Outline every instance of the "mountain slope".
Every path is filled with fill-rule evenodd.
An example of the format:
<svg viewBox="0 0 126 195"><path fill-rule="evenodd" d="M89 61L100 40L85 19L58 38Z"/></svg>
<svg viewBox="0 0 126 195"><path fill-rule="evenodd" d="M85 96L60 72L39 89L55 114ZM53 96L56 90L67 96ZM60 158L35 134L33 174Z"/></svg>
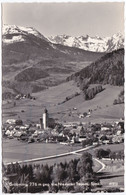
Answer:
<svg viewBox="0 0 126 195"><path fill-rule="evenodd" d="M54 44L49 41L44 36L34 29L30 27L18 27L14 25L4 25L3 30L2 40L3 46L3 65L6 64L11 64L17 62L23 61L40 56L46 58L46 57L51 58L57 58L62 57L70 60L71 59L75 60L77 59L81 60L81 59L86 61L88 58L90 62L98 58L101 54L94 52L83 51L82 49L74 48L69 47L58 44Z"/></svg>
<svg viewBox="0 0 126 195"><path fill-rule="evenodd" d="M89 51L100 52L110 52L114 50L121 49L119 48L124 48L124 38L120 33L116 33L118 34L115 34L111 37L106 37L102 38L97 36L93 37L88 36L81 36L75 37L64 35L60 35L48 37L50 38L48 39L54 43L56 43L72 47L75 47Z"/></svg>
<svg viewBox="0 0 126 195"><path fill-rule="evenodd" d="M23 27L19 26L21 27L14 25L3 25L3 30L2 28L3 34L3 42L7 44L21 41L25 41L25 36L28 35L33 35L37 37L45 40L48 41L48 39L47 39L40 33L35 29L31 27Z"/></svg>
<svg viewBox="0 0 126 195"><path fill-rule="evenodd" d="M69 77L68 80L73 79L75 79L83 89L87 84L108 84L113 85L120 86L124 85L124 49L120 49L116 51L114 51L105 55L98 60L87 67Z"/></svg>
<svg viewBox="0 0 126 195"><path fill-rule="evenodd" d="M26 28L22 27L18 27L13 25L5 25L3 29L2 42L2 62L3 84L3 88L5 88L4 92L8 92L8 89L12 89L16 93L30 93L39 91L48 88L46 87L57 85L64 81L72 73L77 71L88 65L93 61L94 61L103 55L104 53L91 52L82 50L82 49L65 46L58 44L52 44L49 40L36 30L30 27ZM33 78L30 78L28 70L30 70ZM42 75L41 77L38 70L42 71Z"/></svg>
<svg viewBox="0 0 126 195"><path fill-rule="evenodd" d="M113 101L118 97L118 95L122 89L122 87L109 85L105 86L106 89L102 92L96 95L94 99L86 101L84 101L83 96L82 94L79 95L66 102L63 104L58 104L62 102L68 97L77 92L80 92L80 90L73 81L69 82L63 83L57 86L52 87L47 90L42 91L37 93L32 94L36 99L36 101L28 99L22 99L16 102L16 106L14 108L13 104L13 100L11 104L4 104L3 107L3 118L4 122L9 118L11 118L18 119L19 115L23 121L27 123L31 123L34 122L39 123L39 118L40 118L42 114L42 110L43 110L45 106L48 110L50 118L51 117L57 119L62 122L79 122L77 123L84 122L86 123L89 122L99 123L104 122L110 122L117 121L121 118L124 117L124 105L122 104L113 105ZM79 118L79 115L89 111L90 108L92 111L91 117ZM77 111L72 109L76 107ZM22 113L21 110L25 110Z"/></svg>

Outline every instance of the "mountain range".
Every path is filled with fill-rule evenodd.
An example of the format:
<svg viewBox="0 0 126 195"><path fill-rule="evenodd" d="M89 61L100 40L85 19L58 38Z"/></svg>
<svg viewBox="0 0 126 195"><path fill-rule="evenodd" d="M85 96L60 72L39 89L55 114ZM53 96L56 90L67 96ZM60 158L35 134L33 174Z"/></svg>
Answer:
<svg viewBox="0 0 126 195"><path fill-rule="evenodd" d="M93 122L98 123L105 122L116 121L120 118L124 117L124 104L123 106L124 92L123 88L124 80L124 49L118 49L123 47L123 40L119 35L114 37L113 39L109 39L109 48L108 45L108 37L105 41L98 37L92 38L88 36L78 43L82 46L84 43L84 39L87 44L85 48L78 48L78 45L72 45L67 46L63 44L56 43L43 35L35 29L31 27L23 27L12 25L3 25L2 44L2 97L4 101L2 101L2 112L3 120L5 121L9 118L20 118L28 124L34 122L38 123L38 121L42 113L42 108L46 107L49 111L50 116L60 121L69 122ZM78 114L88 112L90 108L93 111L90 117L86 117L83 119L78 118ZM15 96L18 94L24 94L28 98L28 93L36 99L23 98L19 100L15 100ZM76 107L77 112L72 109ZM88 50L94 50L92 51L86 51Z"/></svg>
<svg viewBox="0 0 126 195"><path fill-rule="evenodd" d="M9 97L13 94L22 93L31 93L40 91L49 87L54 86L66 81L66 78L75 73L94 62L100 58L105 55L106 51L108 52L108 49L103 52L97 50L101 50L96 48L96 51L90 51L79 48L71 45L67 46L63 44L56 43L43 35L35 29L31 27L23 27L12 25L3 25L2 42L2 70L3 78L2 80L3 92L7 98L6 94L10 94ZM123 46L123 38L122 40L118 34L118 36L112 36L117 38L112 39L114 40L109 41L111 48L109 46L109 50L117 49ZM100 48L99 42L103 43L102 39L97 37L97 42L94 43L97 45L97 48ZM86 37L85 40L94 40L88 37ZM83 44L84 42L84 36L83 38Z"/></svg>
<svg viewBox="0 0 126 195"><path fill-rule="evenodd" d="M101 52L110 52L114 50L121 49L119 48L124 48L124 38L120 33L116 33L118 34L115 34L111 37L106 37L100 38L102 37L96 36L92 37L88 35L84 36L78 36L76 37L65 35L50 36L49 39L51 42L68 46L73 47L75 47L86 50L86 51Z"/></svg>
<svg viewBox="0 0 126 195"><path fill-rule="evenodd" d="M38 58L38 56L45 59L46 58L54 60L55 59L60 58L64 58L66 62L66 60L76 60L81 61L81 59L85 61L92 61L104 54L100 54L97 52L91 52L85 51L82 49L72 47L64 46L60 44L55 44L51 42L44 36L35 29L31 27L21 27L13 25L4 25L3 28L2 40L3 52L2 50L3 58L3 65L6 64L10 64L22 61L26 61L25 60Z"/></svg>
<svg viewBox="0 0 126 195"><path fill-rule="evenodd" d="M4 25L3 28L3 43L5 44L9 44L19 42L25 42L26 40L26 36L31 35L46 41L51 44L52 47L54 43L55 44L58 44L70 47L74 47L82 49L87 51L98 52L110 52L117 49L124 48L124 38L122 34L121 33L117 33L110 37L103 37L96 36L92 37L88 35L84 36L77 36L75 37L67 35L59 35L47 37L44 36L34 28L32 27L19 27L15 25Z"/></svg>
<svg viewBox="0 0 126 195"><path fill-rule="evenodd" d="M20 93L30 93L40 91L47 88L61 83L65 81L68 76L77 71L88 65L103 55L105 54L103 53L86 51L82 49L72 47L64 46L60 44L55 44L51 42L44 36L35 29L31 27L21 27L13 25L3 25L2 44L2 71L3 77L2 81L3 89L3 93L5 94L9 92L9 94Z"/></svg>

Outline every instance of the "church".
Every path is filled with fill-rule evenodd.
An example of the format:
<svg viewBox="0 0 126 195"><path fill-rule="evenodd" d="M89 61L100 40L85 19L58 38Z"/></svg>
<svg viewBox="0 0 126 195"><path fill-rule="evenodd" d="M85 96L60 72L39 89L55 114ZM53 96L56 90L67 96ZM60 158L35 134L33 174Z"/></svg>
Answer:
<svg viewBox="0 0 126 195"><path fill-rule="evenodd" d="M49 117L48 111L45 107L43 114L41 119L40 117L40 123L41 129L44 129L45 130L49 128L54 128L55 122L55 120L54 119Z"/></svg>

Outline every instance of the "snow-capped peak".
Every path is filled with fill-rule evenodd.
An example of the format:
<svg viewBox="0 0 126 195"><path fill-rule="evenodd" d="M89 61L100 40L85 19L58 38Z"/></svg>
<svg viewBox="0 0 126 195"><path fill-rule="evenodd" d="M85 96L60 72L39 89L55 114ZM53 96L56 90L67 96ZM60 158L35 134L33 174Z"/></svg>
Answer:
<svg viewBox="0 0 126 195"><path fill-rule="evenodd" d="M34 35L34 36L39 38L44 39L47 41L49 40L47 39L40 33L35 29L31 27L25 27L13 25L3 25L2 31L3 33L3 41L4 43L8 43L9 45L9 43L25 41L25 37L23 36L30 35Z"/></svg>
<svg viewBox="0 0 126 195"><path fill-rule="evenodd" d="M79 36L76 37L63 34L63 35L52 36L47 38L42 35L42 34L32 27L25 27L13 25L3 25L3 43L8 44L14 43L17 42L22 42L26 41L27 37L27 36L31 36L31 35L37 38L42 39L48 42L51 42L51 44L59 44L71 47L75 47L89 51L98 52L110 52L124 47L124 38L121 34L120 32L115 34L111 37L104 37L102 38L98 36L97 35L92 37L92 36L87 35Z"/></svg>
<svg viewBox="0 0 126 195"><path fill-rule="evenodd" d="M59 35L52 37L54 36L49 37L49 40L53 42L54 43L56 43L72 47L77 47L88 51L99 52L110 52L117 49L125 47L124 46L124 39L121 33L116 33L118 34L115 34L111 37L106 37L102 38L96 35L97 36L92 37L88 35L84 36L76 36L78 37L66 36L62 35L58 36Z"/></svg>

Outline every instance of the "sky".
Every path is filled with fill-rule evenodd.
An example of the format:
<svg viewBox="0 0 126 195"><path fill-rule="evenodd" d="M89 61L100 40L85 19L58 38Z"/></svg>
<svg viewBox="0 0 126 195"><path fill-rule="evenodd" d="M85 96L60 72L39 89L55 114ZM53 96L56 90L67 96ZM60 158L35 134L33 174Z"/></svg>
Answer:
<svg viewBox="0 0 126 195"><path fill-rule="evenodd" d="M26 26L24 27L30 26L35 28L45 36L50 36L66 34L68 35L75 36L87 35L92 36L98 36L102 37L111 36L116 33L120 32L124 35L124 3L122 2L90 3L69 3L2 3L2 18L3 24L8 24L20 26Z"/></svg>

